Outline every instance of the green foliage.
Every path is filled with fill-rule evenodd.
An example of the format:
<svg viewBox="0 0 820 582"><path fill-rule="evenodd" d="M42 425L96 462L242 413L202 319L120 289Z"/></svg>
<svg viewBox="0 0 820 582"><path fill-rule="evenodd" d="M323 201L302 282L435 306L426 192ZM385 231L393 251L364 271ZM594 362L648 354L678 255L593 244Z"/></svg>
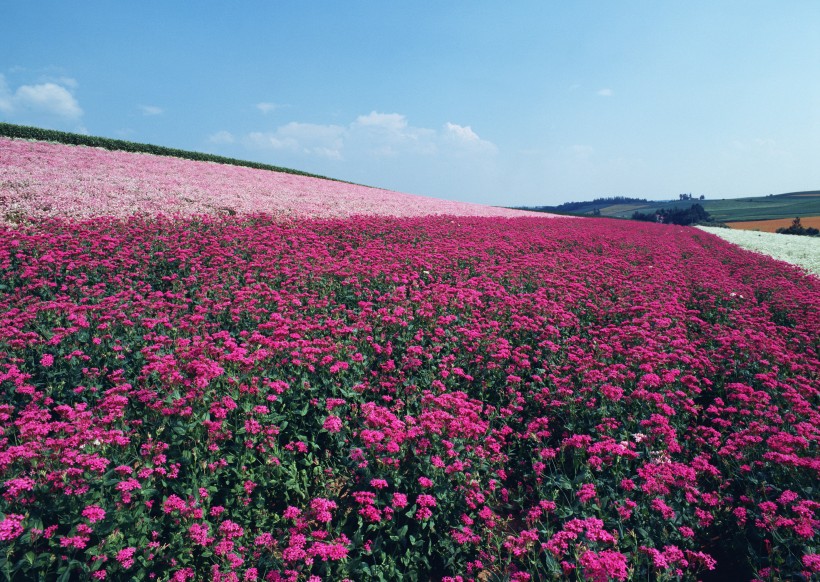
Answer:
<svg viewBox="0 0 820 582"><path fill-rule="evenodd" d="M647 199L621 196L614 196L612 197L603 197L597 198L591 201L583 201L569 202L554 206L539 206L526 209L542 212L572 213L577 212L584 213L589 211L588 206L593 205L598 205L602 207L619 204L644 203L648 203ZM595 208L599 213L595 215L600 215L600 208Z"/></svg>
<svg viewBox="0 0 820 582"><path fill-rule="evenodd" d="M635 212L632 216L632 220L668 223L666 224L689 225L711 220L709 215L700 204L693 204L690 208L686 209L682 208L663 209L653 213L647 213Z"/></svg>
<svg viewBox="0 0 820 582"><path fill-rule="evenodd" d="M820 230L812 227L803 227L799 217L795 217L792 223L789 227L779 228L775 231L779 234L786 234L808 236L820 236Z"/></svg>

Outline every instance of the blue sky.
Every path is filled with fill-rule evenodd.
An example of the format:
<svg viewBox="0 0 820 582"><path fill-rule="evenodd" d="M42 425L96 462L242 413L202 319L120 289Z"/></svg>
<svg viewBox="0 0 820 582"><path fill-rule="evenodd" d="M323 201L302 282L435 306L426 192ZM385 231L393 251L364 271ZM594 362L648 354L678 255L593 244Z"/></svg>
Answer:
<svg viewBox="0 0 820 582"><path fill-rule="evenodd" d="M683 192L725 198L820 188L820 3L813 0L663 1L325 1L186 2L89 0L21 2L5 1L0 22L0 120L214 153L286 166L365 184L450 199L501 205L537 205L617 195L670 199Z"/></svg>

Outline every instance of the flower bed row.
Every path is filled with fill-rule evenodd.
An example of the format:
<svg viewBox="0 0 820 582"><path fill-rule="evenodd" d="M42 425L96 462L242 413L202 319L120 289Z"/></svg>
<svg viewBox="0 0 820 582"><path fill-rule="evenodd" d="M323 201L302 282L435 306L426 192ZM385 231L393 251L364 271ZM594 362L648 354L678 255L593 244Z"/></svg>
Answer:
<svg viewBox="0 0 820 582"><path fill-rule="evenodd" d="M78 220L102 216L128 217L134 215L154 216L159 213L191 216L200 214L233 215L265 212L283 218L339 218L357 215L416 216L453 214L467 216L525 216L533 213L413 195L307 176L162 156L0 137L0 224L13 225L33 219L60 217Z"/></svg>
<svg viewBox="0 0 820 582"><path fill-rule="evenodd" d="M820 283L798 270L736 248L698 229L589 219L377 218L284 222L259 216L49 221L0 231L0 569L7 579L266 580L407 580L685 579L783 579L820 573L818 480Z"/></svg>

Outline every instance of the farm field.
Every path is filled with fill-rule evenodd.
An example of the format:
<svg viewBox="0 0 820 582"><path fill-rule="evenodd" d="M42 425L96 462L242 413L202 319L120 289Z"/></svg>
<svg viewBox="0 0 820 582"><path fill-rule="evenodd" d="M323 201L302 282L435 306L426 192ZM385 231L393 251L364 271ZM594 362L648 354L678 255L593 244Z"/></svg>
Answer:
<svg viewBox="0 0 820 582"><path fill-rule="evenodd" d="M820 574L818 481L820 429L820 278L694 228L601 219L556 218L414 197L299 176L256 176L270 172L100 150L0 140L0 194L7 222L0 226L0 572L9 580L397 580L748 580L809 579Z"/></svg>
<svg viewBox="0 0 820 582"><path fill-rule="evenodd" d="M708 227L696 227L706 232L709 232L743 248L770 256L782 261L796 265L820 278L820 238L735 229Z"/></svg>
<svg viewBox="0 0 820 582"><path fill-rule="evenodd" d="M732 222L726 224L731 228L741 230L748 230L774 233L780 228L787 228L792 225L793 219L784 218L778 219L754 221ZM820 229L820 216L810 216L808 217L800 217L801 223L806 228L812 227Z"/></svg>
<svg viewBox="0 0 820 582"><path fill-rule="evenodd" d="M725 199L650 201L644 203L614 204L587 203L572 210L573 214L590 215L597 211L603 216L619 218L630 218L635 211L650 214L660 210L671 210L675 208L688 208L694 204L699 204L710 214L712 219L722 222L755 221L761 220L784 219L792 220L795 216L806 217L820 216L820 191L806 191L766 196Z"/></svg>

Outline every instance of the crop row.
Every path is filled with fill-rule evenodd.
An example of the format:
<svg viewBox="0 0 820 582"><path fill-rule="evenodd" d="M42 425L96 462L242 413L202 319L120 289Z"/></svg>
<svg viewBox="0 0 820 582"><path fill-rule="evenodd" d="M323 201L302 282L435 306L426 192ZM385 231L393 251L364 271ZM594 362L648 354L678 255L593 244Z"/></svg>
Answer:
<svg viewBox="0 0 820 582"><path fill-rule="evenodd" d="M596 220L517 218L364 218L286 222L257 215L224 217L47 220L0 231L0 567L7 579L297 580L395 580L694 579L711 573L723 579L783 579L820 573L818 483L820 427L819 280L768 258L748 253L693 228Z"/></svg>

